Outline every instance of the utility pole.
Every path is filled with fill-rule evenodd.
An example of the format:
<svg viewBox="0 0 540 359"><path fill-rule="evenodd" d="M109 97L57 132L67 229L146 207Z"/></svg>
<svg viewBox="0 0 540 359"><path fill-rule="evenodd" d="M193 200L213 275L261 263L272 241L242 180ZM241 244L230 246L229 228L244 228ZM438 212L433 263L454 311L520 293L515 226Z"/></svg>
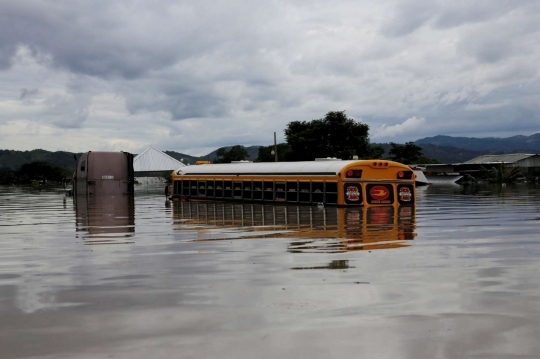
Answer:
<svg viewBox="0 0 540 359"><path fill-rule="evenodd" d="M277 145L276 140L276 132L274 132L274 150L275 162L278 162Z"/></svg>

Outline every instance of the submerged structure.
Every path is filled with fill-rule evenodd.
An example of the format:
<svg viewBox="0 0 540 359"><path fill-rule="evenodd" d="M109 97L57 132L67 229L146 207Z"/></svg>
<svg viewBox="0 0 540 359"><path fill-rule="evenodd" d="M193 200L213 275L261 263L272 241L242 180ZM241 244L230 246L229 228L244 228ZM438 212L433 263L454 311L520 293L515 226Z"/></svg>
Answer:
<svg viewBox="0 0 540 359"><path fill-rule="evenodd" d="M126 152L98 152L90 151L85 153L78 159L74 177L73 189L76 196L85 195L89 196L98 195L132 195L134 192L134 183L133 154Z"/></svg>
<svg viewBox="0 0 540 359"><path fill-rule="evenodd" d="M172 200L217 200L277 203L288 203L347 206L370 205L411 205L415 203L415 176L411 168L401 163L384 160L360 160L346 161L325 159L321 161L261 163L240 162L228 164L211 164L181 167L172 173L173 187Z"/></svg>
<svg viewBox="0 0 540 359"><path fill-rule="evenodd" d="M455 182L467 175L474 177L481 175L482 168L487 169L498 168L502 165L508 174L515 168L519 168L524 176L535 178L540 178L540 154L511 153L513 154L487 155L483 155L462 163L438 164L430 164L420 165L423 167L429 183L448 182Z"/></svg>

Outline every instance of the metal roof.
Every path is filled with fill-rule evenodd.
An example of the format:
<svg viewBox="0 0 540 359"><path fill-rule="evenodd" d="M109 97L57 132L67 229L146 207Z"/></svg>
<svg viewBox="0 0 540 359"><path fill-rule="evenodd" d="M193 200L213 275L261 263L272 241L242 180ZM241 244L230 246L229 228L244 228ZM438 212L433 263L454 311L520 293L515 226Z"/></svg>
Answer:
<svg viewBox="0 0 540 359"><path fill-rule="evenodd" d="M348 165L355 163L369 161L337 161L332 161L279 162L251 163L208 164L204 165L186 166L178 169L174 172L179 175L208 174L248 174L291 173L299 174L303 173L307 174L320 173L331 174L335 175ZM389 161L383 161L395 165L403 166L404 165Z"/></svg>
<svg viewBox="0 0 540 359"><path fill-rule="evenodd" d="M533 156L537 156L534 154L529 154L518 153L514 154L490 155L485 155L474 158L463 163L468 164L473 164L494 163L514 163L521 160L526 159Z"/></svg>
<svg viewBox="0 0 540 359"><path fill-rule="evenodd" d="M183 163L160 151L151 146L136 156L133 161L134 171L139 172L171 171L180 167L186 166Z"/></svg>

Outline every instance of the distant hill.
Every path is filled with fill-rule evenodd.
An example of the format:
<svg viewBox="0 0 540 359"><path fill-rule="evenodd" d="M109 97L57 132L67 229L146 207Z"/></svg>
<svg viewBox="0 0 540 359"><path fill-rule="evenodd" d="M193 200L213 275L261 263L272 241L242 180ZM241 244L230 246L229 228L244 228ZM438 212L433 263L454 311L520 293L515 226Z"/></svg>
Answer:
<svg viewBox="0 0 540 359"><path fill-rule="evenodd" d="M172 157L177 160L181 161L184 163L194 164L197 161L201 159L201 157L197 157L173 151L162 151L166 154Z"/></svg>
<svg viewBox="0 0 540 359"><path fill-rule="evenodd" d="M52 152L40 149L36 149L30 151L0 150L0 171L13 170L18 170L24 164L38 161L42 161L50 163L72 171L75 169L75 162L74 155L80 157L83 153L76 153L61 151ZM208 160L213 161L216 157L216 150L204 156L193 156L173 151L165 151L163 152L178 160L184 159L184 163L194 164L198 160ZM249 155L248 160L254 161L258 155L258 150L260 146L250 146L245 148Z"/></svg>
<svg viewBox="0 0 540 359"><path fill-rule="evenodd" d="M428 158L435 159L443 163L461 163L482 155L486 153L479 151L475 151L449 146L439 146L431 144L426 144L424 145L419 145L422 149L424 156Z"/></svg>
<svg viewBox="0 0 540 359"><path fill-rule="evenodd" d="M424 156L431 159L435 159L443 163L461 163L469 160L479 156L486 153L479 151L475 151L458 148L450 146L440 146L429 144L421 144L415 143L422 148L422 152ZM392 146L388 143L374 143L374 145L381 145L385 150L384 157L388 158L390 157L389 152Z"/></svg>
<svg viewBox="0 0 540 359"><path fill-rule="evenodd" d="M177 152L173 151L163 151L168 155L178 160L184 159L185 164L187 160L191 164L193 164L199 160L207 160L212 162L217 156L217 149L204 156L192 156ZM258 157L258 151L260 146L251 146L247 147L244 147L249 155L248 160L253 161ZM233 146L226 146L226 149L229 149Z"/></svg>
<svg viewBox="0 0 540 359"><path fill-rule="evenodd" d="M444 163L457 163L464 162L481 155L490 154L519 153L540 153L540 133L529 136L515 136L507 138L477 138L442 136L427 137L414 142L422 148L425 157L432 158ZM40 149L29 151L0 150L0 170L18 170L23 164L38 161L44 161L73 171L75 166L74 155L78 157L82 154L62 151L52 152ZM206 160L213 161L216 157L217 149L204 156L193 156L173 151L163 151L168 155L176 159L193 164L198 160ZM259 146L249 146L245 148L249 155L249 160L254 161L258 155ZM390 144L381 144L386 150L387 155L390 148Z"/></svg>
<svg viewBox="0 0 540 359"><path fill-rule="evenodd" d="M40 149L34 149L36 150L28 151L0 150L0 170L18 170L23 164L38 161L47 162L60 167L65 168L71 171L75 170L75 164L74 153L61 151L53 152ZM78 158L82 153L77 153Z"/></svg>
<svg viewBox="0 0 540 359"><path fill-rule="evenodd" d="M249 146L247 147L243 146L248 154L249 156L247 160L254 161L258 156L258 151L260 146ZM217 157L217 148L216 150L211 152L204 156L200 158L212 161ZM225 147L228 151L233 146L227 146Z"/></svg>
<svg viewBox="0 0 540 359"><path fill-rule="evenodd" d="M540 133L537 133L530 136L516 136L505 138L496 138L492 137L486 138L478 138L443 136L442 135L431 137L427 137L414 142L418 145L425 145L430 144L438 146L447 146L474 151L479 151L484 154L511 153L525 152L534 153L540 153Z"/></svg>

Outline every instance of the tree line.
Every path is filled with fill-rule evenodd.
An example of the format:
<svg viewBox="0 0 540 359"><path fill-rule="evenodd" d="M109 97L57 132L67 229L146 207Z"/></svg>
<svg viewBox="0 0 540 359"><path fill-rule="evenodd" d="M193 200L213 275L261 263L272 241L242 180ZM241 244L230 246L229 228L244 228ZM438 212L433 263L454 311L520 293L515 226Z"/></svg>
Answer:
<svg viewBox="0 0 540 359"><path fill-rule="evenodd" d="M275 152L277 152L277 161L311 161L317 158L334 157L344 160L349 160L356 156L360 159L382 159L385 153L385 149L382 145L371 144L368 136L369 125L358 122L346 116L345 111L331 111L323 118L310 121L291 121L284 130L286 143L278 144L275 149L273 145L260 147L256 162L275 162ZM437 163L438 161L427 158L423 155L421 147L410 141L403 145L390 142L389 159L406 164L431 163ZM246 160L249 156L243 146L237 145L228 149L224 147L218 149L214 163L228 163L235 161Z"/></svg>
<svg viewBox="0 0 540 359"><path fill-rule="evenodd" d="M51 164L47 162L39 161L24 164L17 170L6 170L0 171L0 184L5 185L11 185L16 184L20 185L31 184L37 184L60 183L63 181L72 177L72 172L62 167Z"/></svg>

